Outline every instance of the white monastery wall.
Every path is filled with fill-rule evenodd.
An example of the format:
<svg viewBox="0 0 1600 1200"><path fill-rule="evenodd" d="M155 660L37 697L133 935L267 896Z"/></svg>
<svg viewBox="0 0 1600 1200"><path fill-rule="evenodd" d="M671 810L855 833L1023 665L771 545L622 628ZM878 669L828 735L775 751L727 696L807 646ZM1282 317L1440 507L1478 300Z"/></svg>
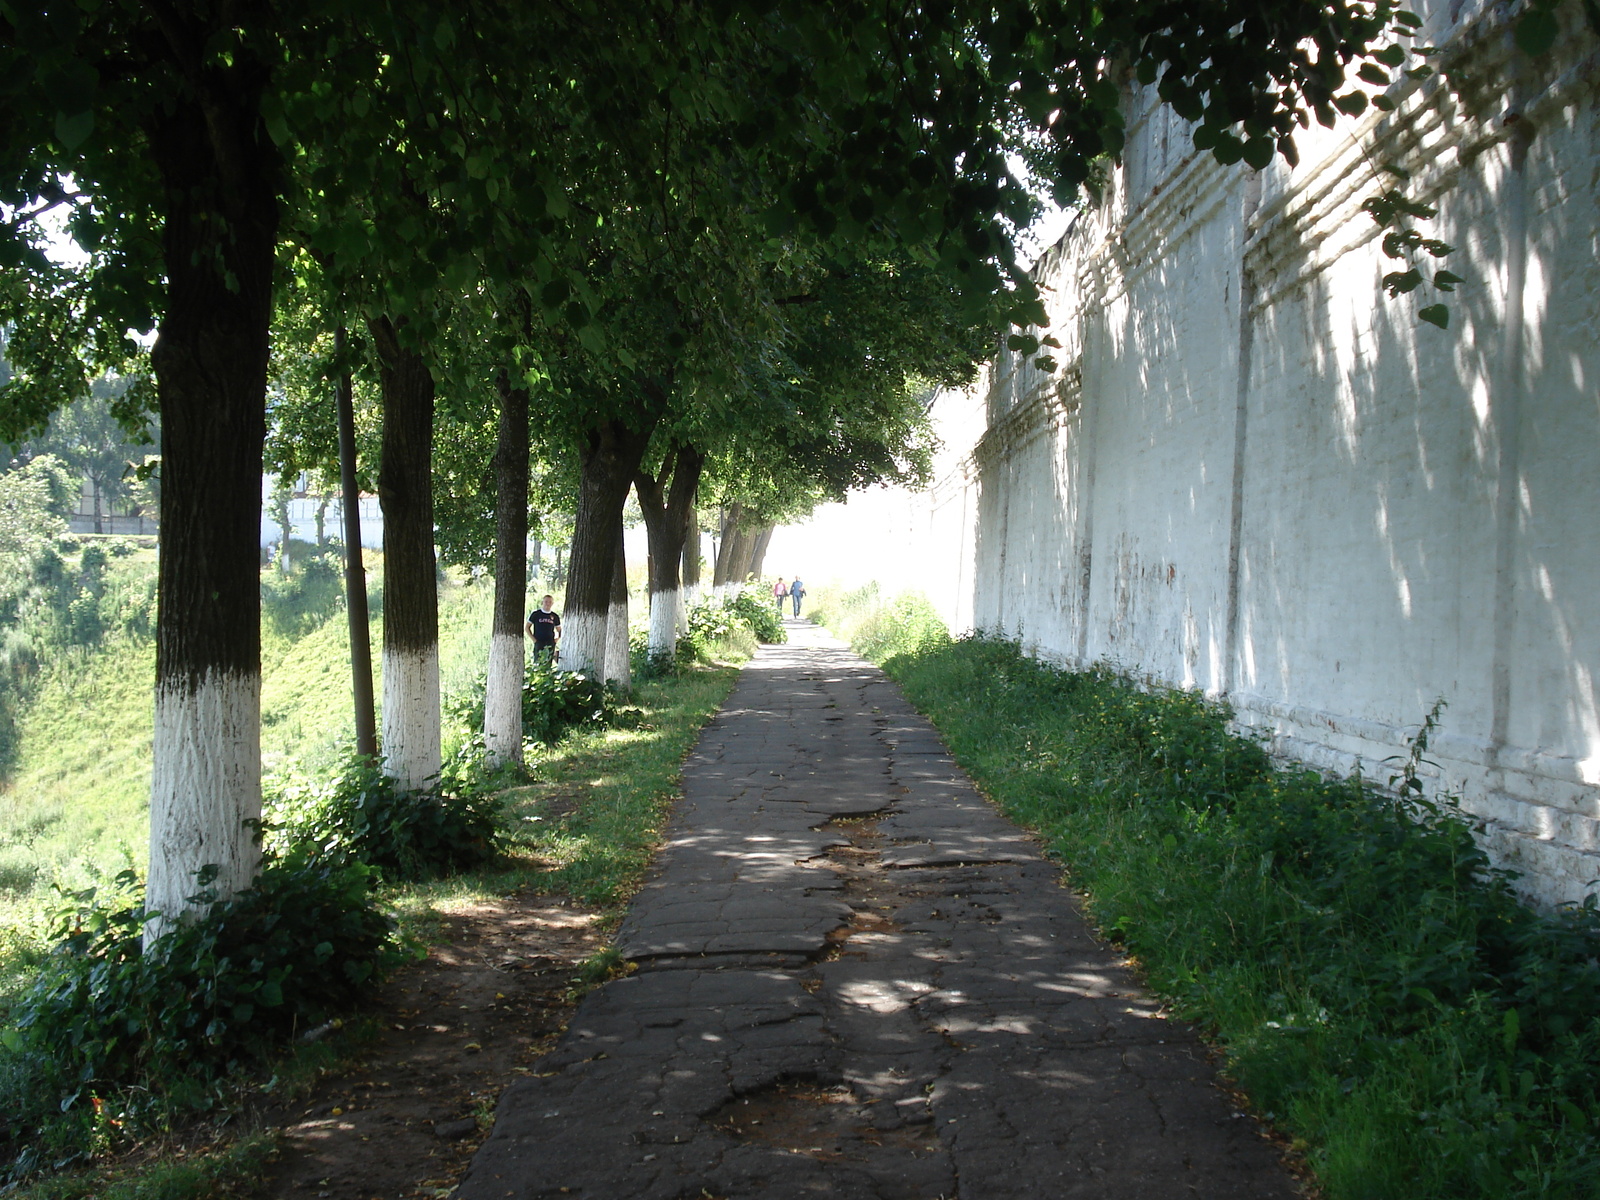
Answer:
<svg viewBox="0 0 1600 1200"><path fill-rule="evenodd" d="M934 402L945 448L902 552L954 629L983 628L1019 638L1031 652L1065 664L1111 663L1138 676L1222 696L1285 757L1380 777L1437 697L1448 703L1431 758L1483 827L1486 846L1544 901L1578 900L1600 881L1600 318L1600 47L1573 4L1553 61L1530 64L1512 51L1501 16L1463 4L1430 10L1422 41L1449 46L1467 84L1459 95L1436 79L1395 92L1401 110L1305 134L1298 167L1223 168L1192 149L1187 128L1138 88L1129 95L1129 146L1104 195L1036 266L1062 350L1053 375L1003 354L973 390ZM1385 297L1380 232L1359 204L1386 185L1385 161L1413 171L1408 193L1440 209L1422 231L1458 247L1442 265L1469 281L1450 297L1450 330L1419 324L1415 310L1437 296Z"/></svg>

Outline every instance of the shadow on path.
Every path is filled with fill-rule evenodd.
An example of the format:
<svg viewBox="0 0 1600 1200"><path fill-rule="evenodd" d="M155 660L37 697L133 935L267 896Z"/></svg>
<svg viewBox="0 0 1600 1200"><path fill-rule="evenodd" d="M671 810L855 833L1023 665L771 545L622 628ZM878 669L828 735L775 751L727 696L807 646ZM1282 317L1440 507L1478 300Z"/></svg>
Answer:
<svg viewBox="0 0 1600 1200"><path fill-rule="evenodd" d="M619 931L619 949L639 970L590 994L540 1072L503 1093L494 1129L457 1194L465 1200L572 1196L677 1200L812 1197L871 1200L998 1200L1009 1197L1286 1198L1299 1194L1273 1148L1217 1088L1204 1048L1185 1026L1168 1022L1112 952L1093 938L1053 865L981 798L934 733L884 675L814 627L790 622L791 644L761 650L685 765L684 794L650 878Z"/></svg>

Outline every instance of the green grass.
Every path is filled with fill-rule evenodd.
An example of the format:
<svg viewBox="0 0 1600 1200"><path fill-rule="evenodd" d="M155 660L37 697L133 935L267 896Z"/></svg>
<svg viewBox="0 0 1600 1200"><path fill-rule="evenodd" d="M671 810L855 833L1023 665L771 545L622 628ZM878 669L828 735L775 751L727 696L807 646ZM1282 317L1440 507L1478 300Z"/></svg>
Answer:
<svg viewBox="0 0 1600 1200"><path fill-rule="evenodd" d="M573 735L553 747L530 747L527 780L504 795L511 834L506 851L483 869L441 880L385 887L380 902L400 917L402 937L431 941L441 913L465 904L522 892L572 894L614 920L641 880L678 787L682 760L737 678L736 668L716 663L692 667L636 686L619 726ZM43 961L48 911L57 905L45 881L91 882L114 867L142 864L148 775L151 647L135 638L84 651L46 684L29 718L38 740L24 779L35 789L46 779L60 801L28 831L20 790L9 795L0 836L29 835L34 850L57 838L61 860L27 877L31 890L13 889L0 930L0 1019ZM334 762L348 743L349 705L345 622L341 611L313 620L316 599L294 579L270 581L264 633L264 758L306 769ZM195 1200L207 1196L249 1195L257 1139L207 1155L183 1155L139 1140L159 1136L159 1125L105 1132L102 1150L141 1151L137 1165L127 1158L33 1182L19 1194L33 1200L70 1200L90 1196ZM441 676L445 693L472 685L487 653L493 586L483 581L441 588ZM70 742L90 711L104 730L100 762L112 751L123 765L110 780L96 773L95 758ZM355 1043L343 1037L291 1053L277 1069L291 1073L304 1051L360 1053ZM579 977L592 984L617 968L615 951L606 949L585 966ZM738 661L745 639L733 636L711 646L712 655ZM230 1111L232 1081L212 1088L218 1111ZM464 742L471 731L450 728L446 747ZM110 835L125 849L103 858ZM0 1050L0 1069L21 1067L8 1061Z"/></svg>
<svg viewBox="0 0 1600 1200"><path fill-rule="evenodd" d="M912 640L921 649L884 660L912 702L933 720L962 764L1010 816L1041 834L1103 930L1138 959L1153 987L1214 1034L1226 1052L1229 1070L1264 1114L1301 1143L1330 1200L1446 1200L1600 1196L1600 920L1593 908L1541 914L1519 903L1504 876L1491 872L1468 827L1447 802L1402 801L1364 784L1274 767L1258 744L1227 732L1227 711L1192 693L1142 689L1107 672L1063 672L1029 660L1008 642L930 638L913 603L901 634L865 620L883 645Z"/></svg>
<svg viewBox="0 0 1600 1200"><path fill-rule="evenodd" d="M261 1183L277 1150L276 1135L264 1132L212 1149L172 1156L158 1161L135 1163L109 1170L101 1168L68 1172L7 1193L17 1200L244 1200L260 1194Z"/></svg>
<svg viewBox="0 0 1600 1200"><path fill-rule="evenodd" d="M639 684L630 703L640 711L630 727L579 733L538 752L528 765L534 781L505 792L511 841L507 854L492 868L406 888L394 897L408 932L424 936L433 911L526 889L538 894L568 894L615 914L636 889L658 841L663 821L679 790L682 762L703 726L723 703L738 674L733 666L713 666Z"/></svg>

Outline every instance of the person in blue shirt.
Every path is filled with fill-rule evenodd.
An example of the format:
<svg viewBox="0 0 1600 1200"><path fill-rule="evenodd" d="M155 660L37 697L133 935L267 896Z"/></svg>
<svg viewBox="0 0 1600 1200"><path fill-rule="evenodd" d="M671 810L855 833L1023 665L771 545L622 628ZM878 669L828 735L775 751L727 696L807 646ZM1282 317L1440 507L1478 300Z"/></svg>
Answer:
<svg viewBox="0 0 1600 1200"><path fill-rule="evenodd" d="M805 591L801 579L797 576L789 586L789 593L792 603L793 616L798 618L801 610L801 604Z"/></svg>

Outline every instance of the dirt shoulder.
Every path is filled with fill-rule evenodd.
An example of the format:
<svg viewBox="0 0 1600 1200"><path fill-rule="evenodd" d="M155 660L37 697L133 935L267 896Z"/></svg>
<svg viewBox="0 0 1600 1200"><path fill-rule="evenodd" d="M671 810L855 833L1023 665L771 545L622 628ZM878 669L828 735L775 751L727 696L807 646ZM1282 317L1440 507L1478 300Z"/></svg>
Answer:
<svg viewBox="0 0 1600 1200"><path fill-rule="evenodd" d="M356 1065L325 1078L294 1104L263 1109L256 1118L260 1126L281 1131L281 1151L260 1194L273 1200L409 1200L446 1195L461 1176L487 1130L499 1092L527 1071L566 1026L575 969L604 945L596 910L561 897L517 895L442 912L438 935L425 960L396 974L381 990L373 1010L385 1028Z"/></svg>

